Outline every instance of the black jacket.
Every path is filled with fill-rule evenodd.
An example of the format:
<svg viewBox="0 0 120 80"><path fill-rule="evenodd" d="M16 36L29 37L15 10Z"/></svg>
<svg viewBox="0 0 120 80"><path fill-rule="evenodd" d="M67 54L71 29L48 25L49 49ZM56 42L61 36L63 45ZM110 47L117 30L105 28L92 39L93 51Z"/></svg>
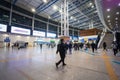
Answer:
<svg viewBox="0 0 120 80"><path fill-rule="evenodd" d="M64 43L59 44L57 45L57 49L56 53L60 52L58 53L62 54L65 54L66 50L66 47Z"/></svg>

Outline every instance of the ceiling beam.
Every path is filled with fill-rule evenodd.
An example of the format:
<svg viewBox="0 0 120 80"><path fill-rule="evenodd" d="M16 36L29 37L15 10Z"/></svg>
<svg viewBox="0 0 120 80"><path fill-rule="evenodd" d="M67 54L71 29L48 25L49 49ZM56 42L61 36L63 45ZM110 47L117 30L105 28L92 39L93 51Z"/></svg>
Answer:
<svg viewBox="0 0 120 80"><path fill-rule="evenodd" d="M43 11L48 8L54 4L58 1L60 0L52 0L50 1L45 5L44 6L37 9L37 14Z"/></svg>
<svg viewBox="0 0 120 80"><path fill-rule="evenodd" d="M12 0L12 4L15 5L18 0Z"/></svg>
<svg viewBox="0 0 120 80"><path fill-rule="evenodd" d="M78 4L75 2L78 2L78 0L75 1L72 3L71 2L69 9L69 13L79 7L85 4L85 3L89 1L90 0L85 0L83 1L79 4ZM58 13L59 16L56 16L52 18L54 19L60 17L60 13L59 15ZM77 4L76 5L74 4L73 3L75 3ZM73 7L72 8L72 6L73 6Z"/></svg>

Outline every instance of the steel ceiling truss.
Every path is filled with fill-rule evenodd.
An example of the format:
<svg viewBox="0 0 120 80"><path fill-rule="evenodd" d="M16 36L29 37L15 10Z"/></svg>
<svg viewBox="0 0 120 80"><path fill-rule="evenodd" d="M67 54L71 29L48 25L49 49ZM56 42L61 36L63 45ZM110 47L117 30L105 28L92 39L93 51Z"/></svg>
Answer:
<svg viewBox="0 0 120 80"><path fill-rule="evenodd" d="M58 1L60 0L52 0L47 3L43 5L38 7L37 10L37 14L45 10L54 4Z"/></svg>

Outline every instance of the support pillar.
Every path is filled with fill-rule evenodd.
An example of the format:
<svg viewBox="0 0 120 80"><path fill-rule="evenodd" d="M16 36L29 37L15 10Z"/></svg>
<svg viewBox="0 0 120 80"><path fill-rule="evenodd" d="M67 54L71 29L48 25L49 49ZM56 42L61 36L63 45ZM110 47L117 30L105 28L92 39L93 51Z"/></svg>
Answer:
<svg viewBox="0 0 120 80"><path fill-rule="evenodd" d="M9 26L11 26L12 19L12 15L13 7L13 3L12 5L13 2L11 0L11 4L10 15L9 22Z"/></svg>

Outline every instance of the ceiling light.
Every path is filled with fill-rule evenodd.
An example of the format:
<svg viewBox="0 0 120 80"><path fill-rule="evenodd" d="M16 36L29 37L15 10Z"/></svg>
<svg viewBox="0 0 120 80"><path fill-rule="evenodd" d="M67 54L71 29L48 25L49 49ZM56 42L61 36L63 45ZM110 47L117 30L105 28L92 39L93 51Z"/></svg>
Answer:
<svg viewBox="0 0 120 80"><path fill-rule="evenodd" d="M92 2L90 2L89 4L91 7L92 3Z"/></svg>
<svg viewBox="0 0 120 80"><path fill-rule="evenodd" d="M70 18L71 19L73 19L72 15Z"/></svg>
<svg viewBox="0 0 120 80"><path fill-rule="evenodd" d="M107 21L110 22L110 20Z"/></svg>
<svg viewBox="0 0 120 80"><path fill-rule="evenodd" d="M63 13L61 12L63 11L59 10L60 13Z"/></svg>
<svg viewBox="0 0 120 80"><path fill-rule="evenodd" d="M117 16L119 13L120 12L116 12Z"/></svg>
<svg viewBox="0 0 120 80"><path fill-rule="evenodd" d="M47 3L47 0L43 0L44 3Z"/></svg>
<svg viewBox="0 0 120 80"><path fill-rule="evenodd" d="M110 10L111 9L107 9L108 13Z"/></svg>
<svg viewBox="0 0 120 80"><path fill-rule="evenodd" d="M118 20L118 18L115 18L115 20Z"/></svg>
<svg viewBox="0 0 120 80"><path fill-rule="evenodd" d="M54 10L57 10L58 8L55 4L53 7Z"/></svg>
<svg viewBox="0 0 120 80"><path fill-rule="evenodd" d="M94 5L90 6L93 8L94 8Z"/></svg>
<svg viewBox="0 0 120 80"><path fill-rule="evenodd" d="M107 18L110 18L110 15L108 15Z"/></svg>
<svg viewBox="0 0 120 80"><path fill-rule="evenodd" d="M117 5L120 6L120 3Z"/></svg>
<svg viewBox="0 0 120 80"><path fill-rule="evenodd" d="M36 12L36 11L33 7L32 10L31 8L32 12Z"/></svg>

